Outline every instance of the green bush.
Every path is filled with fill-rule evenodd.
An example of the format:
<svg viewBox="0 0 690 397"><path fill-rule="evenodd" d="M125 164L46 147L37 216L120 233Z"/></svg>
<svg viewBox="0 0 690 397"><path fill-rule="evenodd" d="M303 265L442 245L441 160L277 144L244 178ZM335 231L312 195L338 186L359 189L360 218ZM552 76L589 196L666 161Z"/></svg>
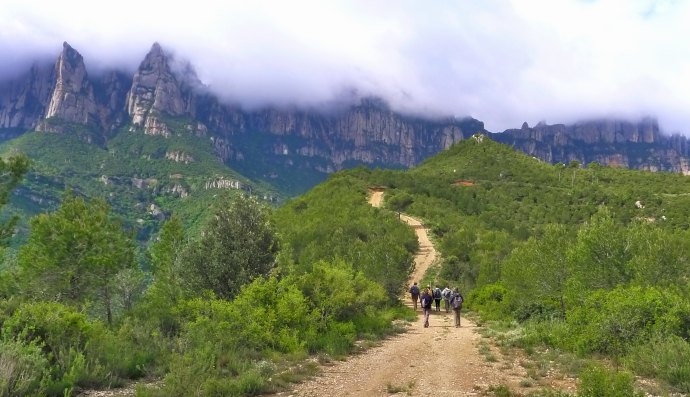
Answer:
<svg viewBox="0 0 690 397"><path fill-rule="evenodd" d="M25 343L42 343L44 352L52 354L54 360L59 363L69 354L69 350L73 348L83 350L92 332L98 332L103 328L99 321L89 322L86 315L60 303L46 302L24 304L16 310L13 316L4 322L2 330L3 338L20 340Z"/></svg>
<svg viewBox="0 0 690 397"><path fill-rule="evenodd" d="M510 316L510 311L508 299L507 300L509 291L499 283L494 284L489 284L473 290L467 298L467 301L464 307L474 310L479 311L483 318L487 320L495 320L504 319Z"/></svg>
<svg viewBox="0 0 690 397"><path fill-rule="evenodd" d="M675 335L663 336L658 335L644 345L636 346L625 359L626 366L638 373L642 375L661 378L680 391L686 393L690 392L690 344L685 340Z"/></svg>
<svg viewBox="0 0 690 397"><path fill-rule="evenodd" d="M42 381L48 369L49 365L48 361L41 351L41 346L35 343L23 344L17 341L7 340L4 341L0 340L0 396L7 397L23 397L29 395L40 395L44 393L44 386Z"/></svg>
<svg viewBox="0 0 690 397"><path fill-rule="evenodd" d="M170 351L171 341L163 336L155 325L150 323L145 323L135 318L126 318L116 331L102 332L92 336L86 347L86 353L87 357L97 360L114 376L123 379L137 379L143 377L147 371L153 370L156 362L161 363L167 359L166 352Z"/></svg>
<svg viewBox="0 0 690 397"><path fill-rule="evenodd" d="M593 292L584 299L583 305L570 310L567 315L568 321L572 328L573 333L579 335L576 344L576 348L580 353L599 352L617 355L624 354L637 344L646 342L651 336L654 330L664 333L679 333L679 319L677 310L673 310L676 298L661 294L656 288L628 287L619 287L611 291L601 290Z"/></svg>
<svg viewBox="0 0 690 397"><path fill-rule="evenodd" d="M612 370L600 365L596 365L592 364L580 374L579 397L640 397L644 396L644 392L635 392L634 387L634 377L631 373Z"/></svg>
<svg viewBox="0 0 690 397"><path fill-rule="evenodd" d="M43 302L20 305L14 315L5 321L2 328L2 336L5 341L38 348L47 364L42 386L45 393L50 396L63 396L65 391L78 387L87 387L92 388L116 386L122 383L121 379L135 379L143 376L145 368L166 349L158 349L149 329L141 329L128 320L124 322L117 333L113 333L98 320L89 320L86 315L60 303Z"/></svg>
<svg viewBox="0 0 690 397"><path fill-rule="evenodd" d="M515 319L520 322L524 322L528 320L543 321L558 319L563 319L564 315L557 304L551 304L540 301L535 302L531 302L520 305L514 313Z"/></svg>
<svg viewBox="0 0 690 397"><path fill-rule="evenodd" d="M513 345L518 347L525 348L543 345L564 350L571 350L573 335L570 327L566 321L561 319L553 319L555 320L545 321L534 320L528 321L522 324L522 334L514 340Z"/></svg>

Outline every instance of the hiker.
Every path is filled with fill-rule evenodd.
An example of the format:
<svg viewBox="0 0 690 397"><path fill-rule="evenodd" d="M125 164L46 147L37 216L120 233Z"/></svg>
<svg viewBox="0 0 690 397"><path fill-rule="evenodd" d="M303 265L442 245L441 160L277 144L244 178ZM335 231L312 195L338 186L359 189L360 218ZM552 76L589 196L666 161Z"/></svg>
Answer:
<svg viewBox="0 0 690 397"><path fill-rule="evenodd" d="M442 291L442 295L444 302L445 309L446 313L450 313L450 301L452 297L452 290L448 287L450 286L446 286Z"/></svg>
<svg viewBox="0 0 690 397"><path fill-rule="evenodd" d="M418 285L417 287L417 282L414 282L414 285L411 287L410 292L411 294L411 298L413 302L414 309L416 312L417 308L417 304L419 299L420 291Z"/></svg>
<svg viewBox="0 0 690 397"><path fill-rule="evenodd" d="M453 291L450 303L454 313L455 327L461 327L460 323L461 319L460 314L464 300L463 296L458 292L458 288L454 288Z"/></svg>
<svg viewBox="0 0 690 397"><path fill-rule="evenodd" d="M442 298L442 293L441 289L437 286L436 287L433 291L433 296L435 303L436 311L440 311L440 302Z"/></svg>
<svg viewBox="0 0 690 397"><path fill-rule="evenodd" d="M432 303L433 299L430 293L430 288L426 288L424 292L421 296L421 305L424 315L424 328L429 328L429 318L432 308Z"/></svg>

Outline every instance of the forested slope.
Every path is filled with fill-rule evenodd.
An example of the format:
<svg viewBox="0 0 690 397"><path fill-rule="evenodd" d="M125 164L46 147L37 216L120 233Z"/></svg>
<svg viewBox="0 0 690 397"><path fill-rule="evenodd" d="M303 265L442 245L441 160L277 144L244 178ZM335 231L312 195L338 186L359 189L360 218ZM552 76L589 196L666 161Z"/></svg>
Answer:
<svg viewBox="0 0 690 397"><path fill-rule="evenodd" d="M513 332L506 343L533 351L535 347L573 352L583 357L607 355L626 368L640 374L659 378L673 390L690 391L690 371L685 363L690 362L690 303L688 286L690 242L690 179L682 175L610 168L592 162L585 169L578 163L550 165L477 135L457 144L408 172L355 170L351 172L372 185L386 186L387 206L425 219L437 238L444 262L438 276L441 281L458 285L469 294L468 304L486 319L505 321Z"/></svg>
<svg viewBox="0 0 690 397"><path fill-rule="evenodd" d="M356 339L374 340L403 329L392 320L415 316L397 300L406 283L417 245L415 233L397 220L393 213L368 206L365 181L338 173L316 189L276 211L251 197L213 198L208 220L200 223L200 231L185 227L177 216L167 221L154 242L143 251L132 232L104 199L85 199L68 189L54 211L31 218L29 239L0 266L0 363L7 369L0 372L0 396L66 396L79 394L82 390L122 386L129 380L163 380L152 387L138 386L138 396L240 396L278 390L315 372L315 363L304 363L311 354L325 360L342 357L357 348ZM26 160L20 160L13 173L4 173L0 184L8 194L27 170ZM2 231L13 230L6 223Z"/></svg>
<svg viewBox="0 0 690 397"><path fill-rule="evenodd" d="M0 145L0 156L26 154L32 161L31 170L19 188L13 192L11 203L4 212L22 215L20 234L12 243L19 244L28 236L28 219L32 216L56 209L66 188L72 189L75 193L87 197L104 197L129 228L137 230L138 241L145 242L159 230L164 220L174 213L183 220L184 224L197 232L210 213L208 209L219 196L233 196L250 191L264 201L277 204L281 196L272 186L254 183L228 167L215 157L210 143L190 134L181 127L177 129L171 127L172 131L181 132L173 137L151 136L124 130L103 146L97 146L76 135L39 132L30 132ZM79 129L78 125L67 125L66 128Z"/></svg>
<svg viewBox="0 0 690 397"><path fill-rule="evenodd" d="M0 269L0 355L15 368L2 383L5 395L71 395L84 388L101 388L147 377L162 378L158 387L139 387L137 395L243 395L278 389L314 370L302 362L309 354L339 358L356 348L355 339L374 339L397 330L392 321L410 314L397 300L408 278L417 244L414 232L398 220L394 211L404 211L428 222L443 260L437 280L460 286L467 298L467 304L484 318L496 320L512 333L500 343L525 348L528 354L547 349L588 358L607 356L621 367L662 380L675 390L690 390L690 348L690 301L688 291L688 223L690 219L690 182L682 175L605 168L593 163L584 168L576 163L553 166L515 152L510 147L477 137L461 142L410 171L355 169L334 174L310 192L290 201L276 212L250 198L211 198L210 215L197 231L185 228L177 217L167 221L156 241L144 253L105 200L76 198L68 191L55 211L31 219L29 240ZM630 384L628 375L595 368L582 373L587 382ZM386 188L384 209L367 205L367 190L373 186ZM11 190L17 178L1 185Z"/></svg>

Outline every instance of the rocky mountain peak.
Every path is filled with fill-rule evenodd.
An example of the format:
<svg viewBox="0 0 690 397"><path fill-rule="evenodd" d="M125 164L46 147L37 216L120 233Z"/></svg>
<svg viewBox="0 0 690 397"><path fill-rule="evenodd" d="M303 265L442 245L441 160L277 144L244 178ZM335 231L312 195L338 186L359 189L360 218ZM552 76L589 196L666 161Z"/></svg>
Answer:
<svg viewBox="0 0 690 397"><path fill-rule="evenodd" d="M80 63L83 65L83 58L81 54L67 43L68 42L63 42L63 49L59 57L64 61L62 62L67 62L74 68L78 68Z"/></svg>
<svg viewBox="0 0 690 397"><path fill-rule="evenodd" d="M169 64L168 63L170 57L165 53L160 45L156 41L151 48L140 65L139 70L145 70L154 71L167 72L171 73Z"/></svg>
<svg viewBox="0 0 690 397"><path fill-rule="evenodd" d="M139 68L134 77L131 88L127 96L127 111L132 120L133 128L142 127L147 135L169 135L169 131L161 119L160 115L181 116L189 112L189 97L184 100L181 90L181 86L171 68L172 59L162 48L158 43L154 43L149 52L141 63Z"/></svg>
<svg viewBox="0 0 690 397"><path fill-rule="evenodd" d="M55 80L54 87L45 115L46 119L55 117L70 123L88 124L94 121L97 111L92 86L88 78L88 74L81 54L65 42L62 51L55 64L54 71ZM45 123L41 123L37 126L37 130L48 131L53 130Z"/></svg>

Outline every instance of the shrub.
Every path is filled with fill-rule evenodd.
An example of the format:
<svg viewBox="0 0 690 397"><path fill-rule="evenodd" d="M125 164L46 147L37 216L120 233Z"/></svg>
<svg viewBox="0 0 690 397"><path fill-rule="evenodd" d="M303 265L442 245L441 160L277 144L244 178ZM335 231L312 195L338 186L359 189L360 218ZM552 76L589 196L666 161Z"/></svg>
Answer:
<svg viewBox="0 0 690 397"><path fill-rule="evenodd" d="M29 395L39 395L43 393L42 380L49 366L48 360L44 356L41 351L41 347L35 343L31 343L26 345L16 341L7 340L5 341L0 341L0 396L13 397L21 397Z"/></svg>
<svg viewBox="0 0 690 397"><path fill-rule="evenodd" d="M611 291L600 290L593 292L587 297L582 305L568 312L568 322L571 326L574 334L580 335L576 344L576 348L580 353L599 352L610 354L621 354L627 352L634 344L643 343L649 339L654 330L666 333L674 333L679 332L679 324L678 317L670 309L674 307L674 299L663 295L656 288L626 287L619 287Z"/></svg>
<svg viewBox="0 0 690 397"><path fill-rule="evenodd" d="M484 319L503 319L509 316L509 303L507 299L508 290L499 283L482 286L472 291L469 295L465 306L470 309L479 311Z"/></svg>
<svg viewBox="0 0 690 397"><path fill-rule="evenodd" d="M635 392L634 387L634 376L627 372L621 372L609 369L600 365L591 364L585 371L581 372L578 397L640 397L645 396L643 392Z"/></svg>
<svg viewBox="0 0 690 397"><path fill-rule="evenodd" d="M128 322L124 323L119 333L115 334L106 328L104 324L97 320L89 321L85 314L59 303L43 302L22 305L16 310L15 314L4 322L2 330L3 339L8 343L20 344L29 349L38 349L46 363L46 372L42 382L42 388L48 396L62 396L65 391L78 387L97 387L118 385L122 382L119 378L137 378L142 376L145 365L153 360L154 354L149 346L152 346L150 334L143 332L134 333Z"/></svg>
<svg viewBox="0 0 690 397"><path fill-rule="evenodd" d="M657 335L648 343L638 346L626 357L625 362L628 367L640 374L647 376L661 378L682 392L686 393L690 392L690 343L675 335L661 336Z"/></svg>
<svg viewBox="0 0 690 397"><path fill-rule="evenodd" d="M520 322L524 322L528 320L543 321L558 319L562 319L565 317L557 305L547 303L540 301L526 303L518 307L514 314L515 319Z"/></svg>
<svg viewBox="0 0 690 397"><path fill-rule="evenodd" d="M58 303L46 302L40 303L26 304L19 307L13 316L4 322L2 332L3 338L15 339L27 343L35 342L43 344L43 351L52 354L54 359L59 363L72 347L83 350L94 327L103 328L98 321L90 323L85 314L81 313L70 307Z"/></svg>

